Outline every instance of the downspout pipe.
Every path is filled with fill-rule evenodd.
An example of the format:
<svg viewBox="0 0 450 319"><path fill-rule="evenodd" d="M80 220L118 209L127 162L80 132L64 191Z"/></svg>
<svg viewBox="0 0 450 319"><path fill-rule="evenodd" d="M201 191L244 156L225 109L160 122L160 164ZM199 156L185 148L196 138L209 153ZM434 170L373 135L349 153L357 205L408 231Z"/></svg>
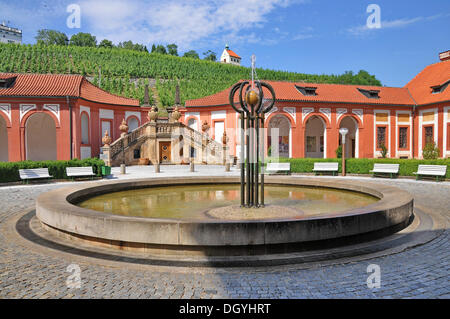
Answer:
<svg viewBox="0 0 450 319"><path fill-rule="evenodd" d="M413 107L412 130L412 159L416 158L415 157L414 155L415 149L415 123L416 113L417 103L411 94L408 88L407 89L408 93L414 103ZM419 150L418 149L418 153L417 156L419 154Z"/></svg>
<svg viewBox="0 0 450 319"><path fill-rule="evenodd" d="M68 96L66 96L66 101L69 108L70 126L70 159L73 159L73 131L72 114L72 107L70 103L70 97Z"/></svg>

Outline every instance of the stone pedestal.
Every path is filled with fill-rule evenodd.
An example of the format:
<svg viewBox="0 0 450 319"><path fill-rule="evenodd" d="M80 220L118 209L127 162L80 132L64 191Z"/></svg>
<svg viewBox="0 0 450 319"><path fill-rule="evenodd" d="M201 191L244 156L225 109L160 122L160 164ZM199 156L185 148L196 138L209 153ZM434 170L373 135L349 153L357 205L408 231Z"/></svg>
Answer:
<svg viewBox="0 0 450 319"><path fill-rule="evenodd" d="M102 152L101 159L105 162L105 166L111 166L110 148L110 146L108 145L104 145L106 146L102 147Z"/></svg>

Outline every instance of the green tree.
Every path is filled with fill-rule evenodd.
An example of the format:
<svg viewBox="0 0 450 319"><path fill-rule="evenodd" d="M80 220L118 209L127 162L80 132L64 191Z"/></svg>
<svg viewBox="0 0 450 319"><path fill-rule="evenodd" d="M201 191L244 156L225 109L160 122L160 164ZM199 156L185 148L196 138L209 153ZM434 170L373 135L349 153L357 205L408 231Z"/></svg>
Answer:
<svg viewBox="0 0 450 319"><path fill-rule="evenodd" d="M156 47L155 44L152 44L151 54L152 53L156 51Z"/></svg>
<svg viewBox="0 0 450 319"><path fill-rule="evenodd" d="M440 150L436 145L434 142L428 142L423 149L423 158L427 160L437 159L440 155Z"/></svg>
<svg viewBox="0 0 450 319"><path fill-rule="evenodd" d="M61 32L55 30L43 29L39 29L37 35L35 38L37 40L37 44L42 45L67 45L69 41L67 35Z"/></svg>
<svg viewBox="0 0 450 319"><path fill-rule="evenodd" d="M131 41L127 41L119 43L117 47L120 48L137 51L142 52L148 52L146 46L137 43L135 44Z"/></svg>
<svg viewBox="0 0 450 319"><path fill-rule="evenodd" d="M112 42L112 41L105 39L103 40L102 40L98 46L98 47L103 48L113 48L114 46Z"/></svg>
<svg viewBox="0 0 450 319"><path fill-rule="evenodd" d="M162 45L157 45L157 46L154 52L157 53L163 54L167 54L166 48Z"/></svg>
<svg viewBox="0 0 450 319"><path fill-rule="evenodd" d="M204 57L204 60L215 61L217 60L217 54L214 52L210 50L207 50L209 51L203 53Z"/></svg>
<svg viewBox="0 0 450 319"><path fill-rule="evenodd" d="M169 55L176 56L178 56L178 46L175 44L171 44L167 45L167 50Z"/></svg>
<svg viewBox="0 0 450 319"><path fill-rule="evenodd" d="M97 43L96 37L88 33L86 33L81 32L71 36L70 43L71 45L85 47L96 47Z"/></svg>
<svg viewBox="0 0 450 319"><path fill-rule="evenodd" d="M194 50L190 50L190 51L185 52L183 56L184 57L192 58L197 59L199 59L199 57L198 53Z"/></svg>

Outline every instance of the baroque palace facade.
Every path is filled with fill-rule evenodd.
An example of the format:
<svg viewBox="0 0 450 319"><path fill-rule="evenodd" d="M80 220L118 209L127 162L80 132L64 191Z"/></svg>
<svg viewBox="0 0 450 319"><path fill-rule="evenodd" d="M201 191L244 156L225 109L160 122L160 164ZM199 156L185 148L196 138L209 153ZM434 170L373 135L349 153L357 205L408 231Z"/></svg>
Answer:
<svg viewBox="0 0 450 319"><path fill-rule="evenodd" d="M422 150L427 143L434 142L440 150L441 157L450 157L450 57L450 51L440 53L440 62L428 66L405 86L401 88L353 85L320 84L265 81L272 85L276 94L276 103L270 114L266 114L265 124L266 128L279 128L279 156L290 157L334 158L341 141L338 130L343 127L348 128L349 132L346 137L346 157L373 158L381 157L382 144L388 149L387 157L396 158L422 158ZM198 99L186 101L182 119L185 125L199 131L205 122L210 128L212 138L220 141L225 130L229 139L230 152L239 157L240 145L238 130L240 123L238 116L228 103L230 88L216 94ZM272 145L271 129L266 134L266 148Z"/></svg>
<svg viewBox="0 0 450 319"><path fill-rule="evenodd" d="M193 148L213 147L214 159L208 162L221 162L224 155L222 142L225 131L228 139L227 149L230 154L240 158L239 123L238 116L229 104L228 97L230 89L203 98L187 101L183 107L176 105L177 116L149 121L148 116L151 109L148 105L140 106L138 100L125 98L104 91L78 75L27 74L0 74L0 161L43 160L65 160L100 156L103 149L102 137L107 130L113 142L109 151L109 160L116 164L125 159L127 163L136 163L140 158L149 159L150 163L186 163L190 157L197 157L196 161L205 162ZM334 158L340 143L339 128L348 127L346 157L367 158L381 157L382 144L387 148L387 156L393 158L422 158L422 150L427 143L434 142L440 150L441 157L450 157L450 51L440 53L440 62L428 66L403 88L283 82L268 81L274 88L277 100L271 113L266 115L265 128L279 128L277 137L281 157ZM187 127L191 139L174 138L170 133L178 127ZM273 143L270 129L265 139L266 151ZM127 125L129 134L123 132L123 120Z"/></svg>
<svg viewBox="0 0 450 319"><path fill-rule="evenodd" d="M138 100L120 97L104 91L92 84L82 76L76 75L30 74L20 74L0 73L0 161L43 160L68 160L72 158L80 159L100 156L103 135L106 130L114 141L122 135L119 128L124 118L131 130L139 127L147 117L148 108L140 108Z"/></svg>

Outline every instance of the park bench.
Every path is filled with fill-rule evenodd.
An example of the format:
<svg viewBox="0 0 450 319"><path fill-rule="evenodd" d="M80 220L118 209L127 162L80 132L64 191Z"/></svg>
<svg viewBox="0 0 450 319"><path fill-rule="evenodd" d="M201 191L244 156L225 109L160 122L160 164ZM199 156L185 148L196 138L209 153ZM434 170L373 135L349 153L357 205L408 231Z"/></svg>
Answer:
<svg viewBox="0 0 450 319"><path fill-rule="evenodd" d="M417 175L416 179L420 179L421 176L432 176L436 177L436 181L439 181L439 178L442 177L445 179L447 167L447 165L419 165L418 168L417 172L413 173Z"/></svg>
<svg viewBox="0 0 450 319"><path fill-rule="evenodd" d="M400 164L387 164L375 163L373 168L374 169L370 171L373 175L374 176L377 174L390 174L391 179L392 178L399 173L399 168Z"/></svg>
<svg viewBox="0 0 450 319"><path fill-rule="evenodd" d="M290 163L268 163L266 168L265 171L269 173L286 172L286 174L290 174Z"/></svg>
<svg viewBox="0 0 450 319"><path fill-rule="evenodd" d="M315 172L317 176L318 173L327 173L325 172L332 173L334 177L337 172L338 174L339 164L340 163L334 162L315 162L314 165L313 172Z"/></svg>
<svg viewBox="0 0 450 319"><path fill-rule="evenodd" d="M49 179L53 177L54 176L49 175L49 173L48 168L39 168L37 169L19 169L19 173L20 177L23 181L24 182L33 179Z"/></svg>
<svg viewBox="0 0 450 319"><path fill-rule="evenodd" d="M74 180L75 177L82 177L91 176L92 180L95 175L96 175L93 171L93 167L67 167L66 170L66 175Z"/></svg>

